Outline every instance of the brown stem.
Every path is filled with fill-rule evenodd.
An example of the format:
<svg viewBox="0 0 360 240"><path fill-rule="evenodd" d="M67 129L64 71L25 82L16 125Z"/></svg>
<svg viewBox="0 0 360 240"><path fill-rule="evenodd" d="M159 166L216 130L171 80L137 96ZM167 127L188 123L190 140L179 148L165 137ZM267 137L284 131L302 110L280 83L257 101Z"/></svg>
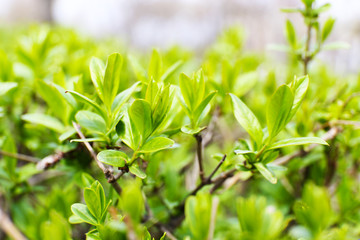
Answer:
<svg viewBox="0 0 360 240"><path fill-rule="evenodd" d="M203 165L203 155L202 136L199 134L195 135L195 136L197 143L197 158L199 166L199 175L202 183L203 182L205 181L205 175Z"/></svg>
<svg viewBox="0 0 360 240"><path fill-rule="evenodd" d="M83 142L83 143L88 150L90 154L97 164L98 166L103 172L108 182L112 185L116 192L120 195L122 191L122 189L119 184L116 180L117 180L114 176L111 170L106 167L103 163L98 160L97 155L95 151L89 143L90 142L84 141ZM73 121L73 125L79 136L82 140L85 140L86 139L84 135L81 131L80 128L80 126L74 122Z"/></svg>
<svg viewBox="0 0 360 240"><path fill-rule="evenodd" d="M0 208L0 228L11 238L15 240L26 240L26 238L14 224L11 220L9 216Z"/></svg>
<svg viewBox="0 0 360 240"><path fill-rule="evenodd" d="M311 56L309 56L309 52L311 40L311 31L312 27L310 22L307 26L307 34L305 48L304 56L303 60L304 68L304 75L307 75L308 73L308 65L311 60Z"/></svg>
<svg viewBox="0 0 360 240"><path fill-rule="evenodd" d="M12 157L23 161L36 163L40 161L41 159L36 158L31 156L26 155L17 153L11 153L6 151L0 150L0 154L4 156Z"/></svg>

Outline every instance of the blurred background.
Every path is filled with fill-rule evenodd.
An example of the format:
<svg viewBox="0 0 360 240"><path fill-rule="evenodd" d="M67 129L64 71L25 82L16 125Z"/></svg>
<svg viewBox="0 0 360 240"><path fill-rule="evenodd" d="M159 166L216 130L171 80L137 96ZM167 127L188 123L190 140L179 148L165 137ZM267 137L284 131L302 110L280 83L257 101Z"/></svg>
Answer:
<svg viewBox="0 0 360 240"><path fill-rule="evenodd" d="M47 22L73 28L82 33L99 38L116 37L122 39L130 46L147 51L153 47L164 48L175 45L179 45L200 52L207 46L212 43L223 30L230 26L237 25L243 28L246 39L246 49L270 55L282 55L269 49L270 44L286 43L283 31L286 17L294 21L297 31L305 32L301 18L293 14L282 13L279 8L296 7L301 5L300 0L166 0L0 0L0 26L5 27L40 22ZM331 3L332 7L323 17L332 16L337 20L330 41L343 41L351 45L351 49L322 53L321 59L332 65L335 70L342 72L357 72L360 64L360 0L323 0L319 3Z"/></svg>

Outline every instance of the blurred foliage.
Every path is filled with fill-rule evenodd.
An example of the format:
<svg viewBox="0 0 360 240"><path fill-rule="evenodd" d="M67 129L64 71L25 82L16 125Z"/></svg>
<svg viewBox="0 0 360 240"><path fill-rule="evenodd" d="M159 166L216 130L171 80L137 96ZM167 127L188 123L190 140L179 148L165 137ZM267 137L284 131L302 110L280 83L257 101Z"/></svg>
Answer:
<svg viewBox="0 0 360 240"><path fill-rule="evenodd" d="M200 56L178 46L160 51L156 49L148 53L139 53L115 39L95 40L61 27L38 25L22 28L0 30L0 209L8 215L16 227L29 239L120 239L227 239L317 239L360 239L360 189L358 184L360 147L360 76L355 74L339 75L315 57L320 51L345 45L326 42L336 21L329 17L323 24L318 16L330 7L311 0L302 0L303 7L283 11L302 15L308 31L303 39L289 20L285 24L285 36L289 45L274 47L287 53L290 61L279 63L267 55L246 51L243 31L238 27L229 28ZM3 227L0 222L0 238L8 239ZM94 149L94 155L89 154L88 148Z"/></svg>

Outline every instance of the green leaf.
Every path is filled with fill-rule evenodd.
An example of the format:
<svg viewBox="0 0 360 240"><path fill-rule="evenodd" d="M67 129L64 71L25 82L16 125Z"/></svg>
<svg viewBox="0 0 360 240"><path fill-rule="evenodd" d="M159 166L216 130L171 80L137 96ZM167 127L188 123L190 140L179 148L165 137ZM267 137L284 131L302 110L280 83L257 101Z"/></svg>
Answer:
<svg viewBox="0 0 360 240"><path fill-rule="evenodd" d="M183 126L181 129L182 132L190 135L194 135L199 133L208 127L205 126L203 127L198 127L194 129L188 126Z"/></svg>
<svg viewBox="0 0 360 240"><path fill-rule="evenodd" d="M125 153L120 151L114 150L103 150L105 151L101 151L97 156L99 161L100 161L106 164L116 167L124 167L129 158L128 157Z"/></svg>
<svg viewBox="0 0 360 240"><path fill-rule="evenodd" d="M254 140L257 144L259 147L262 143L263 134L261 126L258 120L251 110L236 96L232 94L230 94L233 106L233 111L235 116L237 120L240 124L248 133Z"/></svg>
<svg viewBox="0 0 360 240"><path fill-rule="evenodd" d="M129 167L129 171L133 174L142 179L146 178L146 174L141 170L137 164L133 164Z"/></svg>
<svg viewBox="0 0 360 240"><path fill-rule="evenodd" d="M36 82L36 88L38 92L44 100L51 110L52 113L56 116L62 119L64 119L65 116L66 118L66 104L65 100L56 88L47 83L42 80L38 79Z"/></svg>
<svg viewBox="0 0 360 240"><path fill-rule="evenodd" d="M160 54L158 50L154 49L153 50L152 55L150 61L148 72L148 75L149 79L153 78L155 81L159 81L161 73L162 67L162 62Z"/></svg>
<svg viewBox="0 0 360 240"><path fill-rule="evenodd" d="M197 123L202 113L214 96L215 96L216 92L217 91L212 91L214 92L209 93L202 101L197 107L194 112L193 115L195 123L196 121Z"/></svg>
<svg viewBox="0 0 360 240"><path fill-rule="evenodd" d="M103 85L104 103L106 107L110 110L114 99L117 94L120 83L120 77L123 60L120 54L118 53L114 53L109 56L107 61L104 79Z"/></svg>
<svg viewBox="0 0 360 240"><path fill-rule="evenodd" d="M180 60L176 62L168 68L164 74L162 75L160 80L163 82L167 82L176 71L183 65L183 61L181 60Z"/></svg>
<svg viewBox="0 0 360 240"><path fill-rule="evenodd" d="M102 211L102 207L99 201L98 196L94 189L88 187L84 189L84 199L87 207L91 214L96 217L98 223L99 221L101 219Z"/></svg>
<svg viewBox="0 0 360 240"><path fill-rule="evenodd" d="M174 141L168 138L164 137L154 137L156 138L152 138L145 142L145 143L141 148L139 152L146 153L154 152L165 149L171 147L174 143Z"/></svg>
<svg viewBox="0 0 360 240"><path fill-rule="evenodd" d="M4 95L12 89L17 87L19 85L15 82L0 82L0 96Z"/></svg>
<svg viewBox="0 0 360 240"><path fill-rule="evenodd" d="M193 110L194 94L194 92L193 85L191 80L188 76L183 73L180 75L179 83L181 92L186 105L192 113Z"/></svg>
<svg viewBox="0 0 360 240"><path fill-rule="evenodd" d="M111 110L115 115L119 110L120 112L121 107L128 101L138 85L139 85L140 82L137 82L134 84L129 88L123 91L116 96L112 104Z"/></svg>
<svg viewBox="0 0 360 240"><path fill-rule="evenodd" d="M78 107L78 105L74 97L70 94L66 94L66 90L62 87L60 85L54 84L54 86L65 100L72 108L77 109Z"/></svg>
<svg viewBox="0 0 360 240"><path fill-rule="evenodd" d="M138 99L134 101L129 110L130 121L132 121L135 127L142 137L142 141L143 141L151 134L152 130L152 121L151 108L150 104L146 101L144 100Z"/></svg>
<svg viewBox="0 0 360 240"><path fill-rule="evenodd" d="M62 133L66 131L66 129L65 127L58 119L48 115L39 113L30 113L21 116L22 120L24 120L32 123L41 125L53 130L59 133Z"/></svg>
<svg viewBox="0 0 360 240"><path fill-rule="evenodd" d="M257 163L254 164L254 165L257 169L267 180L273 184L276 184L277 183L277 179L274 175L263 163L259 162Z"/></svg>
<svg viewBox="0 0 360 240"><path fill-rule="evenodd" d="M97 220L91 213L88 208L85 204L76 203L71 206L71 211L79 218L84 222L85 222L92 225L96 225L98 224Z"/></svg>
<svg viewBox="0 0 360 240"><path fill-rule="evenodd" d="M104 135L106 134L107 130L106 124L104 119L99 115L90 111L82 110L75 115L75 118L81 127L83 127L88 130L92 132L97 133Z"/></svg>
<svg viewBox="0 0 360 240"><path fill-rule="evenodd" d="M345 42L330 42L332 43L324 44L322 48L324 50L333 50L344 49L348 49L352 46L349 43Z"/></svg>
<svg viewBox="0 0 360 240"><path fill-rule="evenodd" d="M328 145L328 143L322 139L317 137L298 137L300 138L295 138L285 139L274 143L269 146L268 149L276 149L285 147L290 146L302 145L307 144L317 144Z"/></svg>
<svg viewBox="0 0 360 240"><path fill-rule="evenodd" d="M234 153L237 155L242 155L251 154L255 154L253 151L249 150L234 150Z"/></svg>
<svg viewBox="0 0 360 240"><path fill-rule="evenodd" d="M288 117L291 111L293 105L294 97L289 87L285 85L281 85L277 90L271 98L270 102L267 107L266 116L267 123L269 134L269 138L272 139L284 128L288 120Z"/></svg>
<svg viewBox="0 0 360 240"><path fill-rule="evenodd" d="M104 101L104 97L103 86L104 78L105 68L104 64L102 60L95 57L92 57L90 61L90 73L92 81L95 87L97 93L99 97L102 101Z"/></svg>
<svg viewBox="0 0 360 240"><path fill-rule="evenodd" d="M292 108L290 114L289 114L287 122L289 122L293 116L294 116L301 104L306 94L309 84L309 77L307 76L303 76L305 77L297 78L295 76L295 78L292 82L290 87L293 92L294 96L294 98Z"/></svg>
<svg viewBox="0 0 360 240"><path fill-rule="evenodd" d="M290 20L287 20L286 23L286 36L289 43L293 49L296 49L297 42L296 41L296 33L293 25Z"/></svg>
<svg viewBox="0 0 360 240"><path fill-rule="evenodd" d="M138 80L142 82L146 82L147 77L146 75L146 71L141 65L135 57L130 55L129 58L131 65L136 76Z"/></svg>
<svg viewBox="0 0 360 240"><path fill-rule="evenodd" d="M331 32L333 28L335 21L335 19L331 18L331 17L327 19L322 30L322 42L323 42L327 39Z"/></svg>
<svg viewBox="0 0 360 240"><path fill-rule="evenodd" d="M73 128L70 129L61 134L58 138L60 142L62 142L67 139L69 138L76 133L76 130Z"/></svg>
<svg viewBox="0 0 360 240"><path fill-rule="evenodd" d="M76 99L81 102L85 103L93 107L94 107L95 110L104 117L106 117L106 113L104 111L96 102L81 94L75 91L69 90L67 90L66 93L68 93L72 94L75 98Z"/></svg>

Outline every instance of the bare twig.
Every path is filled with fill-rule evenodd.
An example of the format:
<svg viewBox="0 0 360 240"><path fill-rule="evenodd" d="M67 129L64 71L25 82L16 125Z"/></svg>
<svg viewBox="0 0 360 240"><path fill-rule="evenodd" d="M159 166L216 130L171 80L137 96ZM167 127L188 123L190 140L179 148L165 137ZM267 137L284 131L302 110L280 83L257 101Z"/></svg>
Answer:
<svg viewBox="0 0 360 240"><path fill-rule="evenodd" d="M88 150L92 158L94 159L98 166L103 172L105 176L108 181L113 187L118 194L120 195L122 191L122 189L119 184L116 180L117 180L114 176L111 170L106 167L103 163L98 160L97 155L95 151L89 143L90 142L84 141L83 142L83 143ZM84 135L81 131L80 128L80 126L74 122L73 121L73 125L79 136L82 140L85 140L86 139Z"/></svg>
<svg viewBox="0 0 360 240"><path fill-rule="evenodd" d="M4 156L12 157L23 161L36 163L40 161L41 159L36 158L31 156L26 155L17 153L11 153L6 151L0 150L0 154Z"/></svg>
<svg viewBox="0 0 360 240"><path fill-rule="evenodd" d="M11 220L9 216L0 208L0 228L11 238L15 240L25 240L27 239L14 224Z"/></svg>
<svg viewBox="0 0 360 240"><path fill-rule="evenodd" d="M203 153L202 136L199 134L195 135L195 136L197 143L197 158L199 166L199 175L202 183L203 182L205 181L205 174L203 166L203 156L202 151Z"/></svg>
<svg viewBox="0 0 360 240"><path fill-rule="evenodd" d="M41 170L45 170L55 165L63 158L64 158L64 152L57 152L57 153L50 155L44 158L36 164L37 169Z"/></svg>

